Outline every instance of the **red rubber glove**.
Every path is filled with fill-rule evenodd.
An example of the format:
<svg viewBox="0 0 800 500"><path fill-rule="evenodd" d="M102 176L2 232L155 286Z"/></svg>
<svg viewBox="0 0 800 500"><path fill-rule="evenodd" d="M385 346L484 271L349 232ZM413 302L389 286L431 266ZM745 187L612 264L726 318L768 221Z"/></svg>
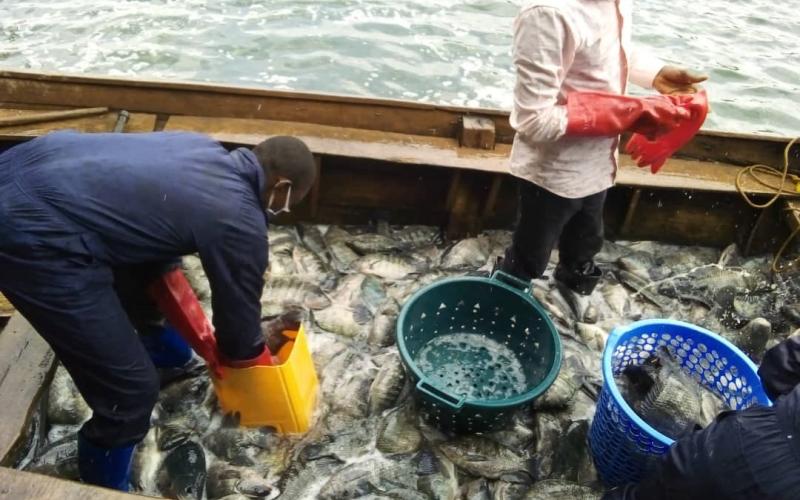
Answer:
<svg viewBox="0 0 800 500"><path fill-rule="evenodd" d="M206 317L193 290L180 269L176 269L167 273L153 283L150 288L150 294L156 302L159 309L186 341L206 362L210 369L217 377L222 378L222 366L227 366L233 368L245 368L253 366L271 365L275 364L272 356L266 345L263 352L255 358L248 360L235 361L225 359L218 350L213 327Z"/></svg>
<svg viewBox="0 0 800 500"><path fill-rule="evenodd" d="M689 116L689 112L674 102L669 96L656 95L640 98L602 92L572 92L567 97L567 112L568 122L566 134L572 136L602 136L613 137L625 131L632 131L654 137L668 132Z"/></svg>
<svg viewBox="0 0 800 500"><path fill-rule="evenodd" d="M202 357L215 375L221 376L221 370L217 350L216 340L213 327L206 317L199 303L193 290L180 269L174 269L161 277L152 284L149 290L159 309L168 321L189 344L198 355Z"/></svg>
<svg viewBox="0 0 800 500"><path fill-rule="evenodd" d="M669 132L654 139L649 139L641 134L634 134L627 144L625 150L637 163L640 168L650 165L652 173L657 173L669 157L691 140L703 124L708 112L708 98L704 89L694 94L667 96L680 106L690 112L690 118L681 122L679 126Z"/></svg>

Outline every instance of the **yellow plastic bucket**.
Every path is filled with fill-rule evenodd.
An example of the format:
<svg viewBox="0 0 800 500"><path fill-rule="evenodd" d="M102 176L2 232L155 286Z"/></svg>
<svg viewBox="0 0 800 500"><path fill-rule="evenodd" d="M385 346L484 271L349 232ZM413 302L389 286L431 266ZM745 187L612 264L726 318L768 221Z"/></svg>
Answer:
<svg viewBox="0 0 800 500"><path fill-rule="evenodd" d="M270 366L261 366L239 369L222 367L222 378L211 376L217 396L223 412L238 415L240 425L248 427L271 427L280 433L303 433L309 429L317 395L318 381L303 325L297 332L284 332L284 335L295 340L286 343L276 355L281 364Z"/></svg>

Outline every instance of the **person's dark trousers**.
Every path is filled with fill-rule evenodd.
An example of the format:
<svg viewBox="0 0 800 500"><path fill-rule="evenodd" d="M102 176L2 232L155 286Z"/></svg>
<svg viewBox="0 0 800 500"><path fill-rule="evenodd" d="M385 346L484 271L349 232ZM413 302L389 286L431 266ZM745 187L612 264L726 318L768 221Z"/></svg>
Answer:
<svg viewBox="0 0 800 500"><path fill-rule="evenodd" d="M8 170L0 170L0 290L48 343L70 374L94 414L79 431L83 437L96 447L115 448L138 443L149 429L151 411L157 400L159 388L158 374L114 288L114 272L104 257L104 244L99 238L22 190L12 179Z"/></svg>
<svg viewBox="0 0 800 500"><path fill-rule="evenodd" d="M800 459L791 441L797 429L790 429L778 419L774 408L754 407L740 412L724 412L707 427L677 442L663 458L652 474L637 485L632 484L609 492L604 496L604 500L785 500L800 498Z"/></svg>
<svg viewBox="0 0 800 500"><path fill-rule="evenodd" d="M501 266L502 270L527 281L542 276L547 266L552 250L558 245L560 260L559 265L570 271L576 271L593 262L593 257L602 249L603 239L603 211L606 195L606 190L583 198L564 198L530 182L518 178L519 201L518 218L511 245L507 250Z"/></svg>
<svg viewBox="0 0 800 500"><path fill-rule="evenodd" d="M158 373L113 288L112 271L97 262L80 265L66 257L53 256L49 256L51 278L47 284L0 283L0 288L14 306L47 342L70 374L93 413L80 431L84 438L97 447L115 448L140 442L149 429L151 412L157 399L160 386ZM7 265L8 260L0 255L0 266ZM24 265L24 261L17 260L16 265Z"/></svg>

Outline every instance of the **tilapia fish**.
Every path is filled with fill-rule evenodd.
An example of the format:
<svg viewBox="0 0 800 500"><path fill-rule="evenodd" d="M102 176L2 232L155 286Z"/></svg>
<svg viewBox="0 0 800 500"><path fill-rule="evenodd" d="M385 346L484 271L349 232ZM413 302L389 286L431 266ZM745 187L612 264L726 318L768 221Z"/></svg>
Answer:
<svg viewBox="0 0 800 500"><path fill-rule="evenodd" d="M347 465L333 474L320 490L318 498L322 500L343 500L359 498L372 494L390 498L406 498L410 500L423 500L427 498L424 494L415 491L417 479L415 469L410 461L398 461L375 458Z"/></svg>
<svg viewBox="0 0 800 500"><path fill-rule="evenodd" d="M772 326L770 322L764 318L759 317L751 320L743 327L739 330L731 333L723 332L723 336L729 340L756 361L760 361L764 354L768 343L772 337Z"/></svg>
<svg viewBox="0 0 800 500"><path fill-rule="evenodd" d="M391 228L389 233L392 238L398 241L404 246L408 248L414 248L423 246L439 244L442 240L441 229L437 227L415 225L417 226L407 226L399 228Z"/></svg>
<svg viewBox="0 0 800 500"><path fill-rule="evenodd" d="M292 258L297 273L310 279L318 281L324 281L329 278L331 271L322 257L302 245L296 245L292 251Z"/></svg>
<svg viewBox="0 0 800 500"><path fill-rule="evenodd" d="M280 437L274 433L265 428L221 427L204 438L203 443L218 457L228 461L234 465L247 466L255 465L256 461L254 457L261 452L279 445Z"/></svg>
<svg viewBox="0 0 800 500"><path fill-rule="evenodd" d="M399 314L399 307L393 299L389 299L379 308L374 317L368 335L367 340L368 344L378 347L387 347L394 344L396 339L396 328L397 318Z"/></svg>
<svg viewBox="0 0 800 500"><path fill-rule="evenodd" d="M282 313L287 309L294 307L302 307L313 310L318 310L328 307L331 303L330 299L316 284L290 276L286 277L275 276L267 280L261 299L263 316L274 316Z"/></svg>
<svg viewBox="0 0 800 500"><path fill-rule="evenodd" d="M488 481L484 478L479 478L462 485L460 489L460 495L463 500L492 500L492 492Z"/></svg>
<svg viewBox="0 0 800 500"><path fill-rule="evenodd" d="M79 476L78 465L78 455L77 434L73 434L44 448L39 454L25 469L37 473L68 479L78 480Z"/></svg>
<svg viewBox="0 0 800 500"><path fill-rule="evenodd" d="M531 489L524 495L524 500L600 500L602 497L602 492L592 489L592 488L571 482L557 479L547 479L535 483Z"/></svg>
<svg viewBox="0 0 800 500"><path fill-rule="evenodd" d="M253 468L236 467L223 462L217 462L209 468L206 484L207 488L207 498L211 500L218 499L237 494L242 495L246 498L271 498L278 490L267 479L264 474Z"/></svg>
<svg viewBox="0 0 800 500"><path fill-rule="evenodd" d="M389 408L395 406L402 390L406 382L406 377L405 370L400 359L399 354L393 352L384 361L371 385L369 392L369 410L371 415L378 415Z"/></svg>
<svg viewBox="0 0 800 500"><path fill-rule="evenodd" d="M708 390L688 376L681 368L678 362L666 348L662 347L656 351L656 356L650 356L643 365L631 365L624 370L621 377L617 378L623 391L623 396L642 419L659 431L674 439L679 439L696 429L707 425L711 422L703 412L703 392Z"/></svg>
<svg viewBox="0 0 800 500"><path fill-rule="evenodd" d="M353 265L359 272L389 280L399 280L407 277L412 274L421 272L424 268L420 263L401 255L375 254L370 254L363 257L353 264Z"/></svg>
<svg viewBox="0 0 800 500"><path fill-rule="evenodd" d="M202 500L206 482L206 463L205 452L199 444L192 442L187 442L172 450L165 458L158 474L159 489L166 495L179 500Z"/></svg>
<svg viewBox="0 0 800 500"><path fill-rule="evenodd" d="M310 250L327 261L327 245L320 229L316 226L310 225L297 225L297 231L303 244Z"/></svg>
<svg viewBox="0 0 800 500"><path fill-rule="evenodd" d="M314 312L313 316L315 321L320 328L327 331L350 338L358 338L365 337L369 328L372 318L369 312L366 308L359 307L353 308L347 305L341 304L335 304L327 308Z"/></svg>
<svg viewBox="0 0 800 500"><path fill-rule="evenodd" d="M517 483L532 483L532 463L515 452L485 437L473 435L471 436L460 436L452 440L441 443L439 447L445 456L459 467L470 474L487 478L504 480Z"/></svg>
<svg viewBox="0 0 800 500"><path fill-rule="evenodd" d="M378 424L374 418L363 419L355 423L351 420L340 420L332 416L325 419L323 423L317 426L305 436L297 448L296 459L304 463L317 461L323 458L333 458L343 462L355 459L371 452L376 438Z"/></svg>
<svg viewBox="0 0 800 500"><path fill-rule="evenodd" d="M454 464L439 452L427 449L423 449L416 457L417 468L416 471L418 477L417 482L417 490L433 499L442 500L454 500L457 498L459 486L456 470Z"/></svg>
<svg viewBox="0 0 800 500"><path fill-rule="evenodd" d="M47 417L50 424L73 425L77 425L83 423L91 417L91 410L83 399L69 374L63 366L59 364L48 392Z"/></svg>
<svg viewBox="0 0 800 500"><path fill-rule="evenodd" d="M457 242L447 249L441 258L441 266L446 269L453 269L476 268L482 267L487 261L489 257L489 251L488 242L482 238L469 238Z"/></svg>
<svg viewBox="0 0 800 500"><path fill-rule="evenodd" d="M401 454L412 453L418 451L422 445L423 437L417 426L418 418L416 413L410 406L406 405L395 410L385 416L379 429L377 444L377 449L386 454Z"/></svg>
<svg viewBox="0 0 800 500"><path fill-rule="evenodd" d="M156 487L156 481L159 467L162 457L157 444L156 439L157 428L152 426L148 433L142 441L136 446L132 460L131 475L131 483L136 491L149 495L159 496Z"/></svg>
<svg viewBox="0 0 800 500"><path fill-rule="evenodd" d="M290 254L297 241L297 234L292 228L272 225L270 225L268 232L269 251L278 254Z"/></svg>
<svg viewBox="0 0 800 500"><path fill-rule="evenodd" d="M342 462L338 459L326 457L306 463L297 461L293 463L282 477L278 484L280 495L277 497L283 500L293 500L313 497L312 495L320 488L320 483L325 481L336 470L342 466Z"/></svg>
<svg viewBox="0 0 800 500"><path fill-rule="evenodd" d="M401 249L405 247L405 245L391 237L379 234L371 233L365 233L348 239L347 244L357 252L363 255L373 253L383 253Z"/></svg>

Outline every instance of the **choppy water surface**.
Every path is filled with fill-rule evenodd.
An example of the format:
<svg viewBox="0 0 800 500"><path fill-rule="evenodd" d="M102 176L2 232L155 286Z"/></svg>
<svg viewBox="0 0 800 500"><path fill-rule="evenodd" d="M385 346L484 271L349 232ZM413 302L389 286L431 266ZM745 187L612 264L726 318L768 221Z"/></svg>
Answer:
<svg viewBox="0 0 800 500"><path fill-rule="evenodd" d="M510 58L511 25L522 1L422 0L409 1L365 0L290 1L220 0L145 1L75 0L69 2L0 0L0 67L226 82L278 88L378 96L462 105L509 108L514 77ZM666 60L685 63L710 74L709 90L714 102L707 128L800 135L800 20L792 2L725 0L639 0L636 5L635 37Z"/></svg>

